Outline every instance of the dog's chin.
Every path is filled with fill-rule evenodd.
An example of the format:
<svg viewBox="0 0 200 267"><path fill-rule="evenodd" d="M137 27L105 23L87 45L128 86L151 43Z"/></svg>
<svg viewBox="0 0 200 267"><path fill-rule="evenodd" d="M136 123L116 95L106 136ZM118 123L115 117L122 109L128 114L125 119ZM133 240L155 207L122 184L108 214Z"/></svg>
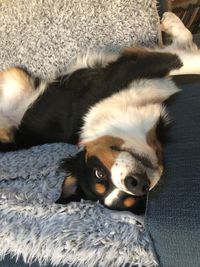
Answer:
<svg viewBox="0 0 200 267"><path fill-rule="evenodd" d="M130 197L127 197L126 206L123 204L125 204L124 200L120 199L113 205L109 206L103 203L102 203L106 208L110 210L123 211L128 211L138 215L142 215L145 213L146 207L146 203L147 195L142 195L144 196L134 196L134 203L133 200L132 201Z"/></svg>

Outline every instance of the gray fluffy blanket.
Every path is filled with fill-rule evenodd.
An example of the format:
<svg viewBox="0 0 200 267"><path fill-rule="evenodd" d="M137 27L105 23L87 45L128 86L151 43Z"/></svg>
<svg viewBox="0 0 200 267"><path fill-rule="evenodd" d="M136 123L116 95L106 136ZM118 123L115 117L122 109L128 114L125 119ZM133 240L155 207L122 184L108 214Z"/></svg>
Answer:
<svg viewBox="0 0 200 267"><path fill-rule="evenodd" d="M18 256L21 254L26 262L31 262L37 260L42 263L46 263L50 262L54 264L74 263L80 266L92 267L98 265L99 267L124 266L128 263L140 266L156 266L151 244L142 224L142 218L133 216L131 213L111 211L103 207L99 204L86 201L79 203L72 203L65 206L54 204L54 201L59 197L61 185L64 177L63 173L57 171L57 167L60 160L64 157L77 151L75 147L64 144L56 144L52 145L46 145L14 153L10 152L0 155L1 176L0 187L0 223L1 227L0 240L0 254L2 258L7 252Z"/></svg>
<svg viewBox="0 0 200 267"><path fill-rule="evenodd" d="M91 267L98 266L103 267L135 265L142 266L157 266L151 243L142 223L137 222L142 218L137 218L129 213L110 211L99 204L90 202L72 203L66 206L53 204L59 195L64 174L57 171L59 160L68 155L77 152L77 148L66 144L54 144L35 147L28 150L0 154L0 257L2 258L8 253L14 256L21 256L28 263L37 260L41 263L64 264L75 264L82 267ZM76 0L72 1L36 0L14 0L0 1L0 60L1 68L21 64L25 65L35 73L45 75L52 76L56 69L63 69L74 56L85 49L97 49L113 50L136 43L150 45L156 42L158 38L158 19L155 0Z"/></svg>

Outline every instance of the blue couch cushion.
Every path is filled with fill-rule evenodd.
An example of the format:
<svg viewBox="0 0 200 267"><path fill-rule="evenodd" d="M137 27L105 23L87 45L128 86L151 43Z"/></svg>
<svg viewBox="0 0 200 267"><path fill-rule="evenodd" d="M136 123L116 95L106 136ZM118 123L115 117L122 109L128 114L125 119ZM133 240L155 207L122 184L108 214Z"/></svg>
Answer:
<svg viewBox="0 0 200 267"><path fill-rule="evenodd" d="M174 124L169 133L169 141L165 148L165 172L158 185L150 194L148 204L146 223L147 228L153 240L161 267L200 267L200 251L199 247L200 237L200 75L196 79L192 79L193 84L189 78L187 84L181 85L182 91L170 105L168 109Z"/></svg>

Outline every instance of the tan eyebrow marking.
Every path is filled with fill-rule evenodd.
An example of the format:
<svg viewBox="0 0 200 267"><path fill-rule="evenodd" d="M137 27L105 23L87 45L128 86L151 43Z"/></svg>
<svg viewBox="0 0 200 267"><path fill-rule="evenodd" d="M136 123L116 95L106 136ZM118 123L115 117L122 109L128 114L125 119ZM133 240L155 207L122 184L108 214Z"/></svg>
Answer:
<svg viewBox="0 0 200 267"><path fill-rule="evenodd" d="M123 202L124 206L128 208L133 206L136 202L136 199L133 197L127 197Z"/></svg>
<svg viewBox="0 0 200 267"><path fill-rule="evenodd" d="M95 190L100 194L104 194L106 192L106 188L103 184L97 183L95 186Z"/></svg>

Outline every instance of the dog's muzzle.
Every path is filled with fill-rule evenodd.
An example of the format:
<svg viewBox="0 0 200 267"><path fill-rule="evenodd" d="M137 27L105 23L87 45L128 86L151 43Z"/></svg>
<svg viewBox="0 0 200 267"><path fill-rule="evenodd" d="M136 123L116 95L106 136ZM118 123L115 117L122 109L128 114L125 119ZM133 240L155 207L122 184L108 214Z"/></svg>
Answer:
<svg viewBox="0 0 200 267"><path fill-rule="evenodd" d="M139 175L133 174L131 174L127 176L126 175L124 183L128 191L129 191L134 195L141 196L146 194L149 190L150 186L150 182L147 177L146 174L142 175L138 174Z"/></svg>

